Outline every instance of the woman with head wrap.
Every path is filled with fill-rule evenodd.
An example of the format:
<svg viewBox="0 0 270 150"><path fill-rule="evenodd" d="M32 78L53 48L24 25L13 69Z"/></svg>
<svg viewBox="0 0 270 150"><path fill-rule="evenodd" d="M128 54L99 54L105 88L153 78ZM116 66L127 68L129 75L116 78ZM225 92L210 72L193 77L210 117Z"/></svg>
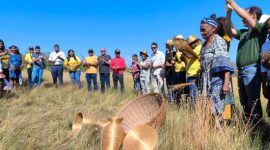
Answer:
<svg viewBox="0 0 270 150"><path fill-rule="evenodd" d="M230 76L234 71L233 67L230 64L230 59L228 55L227 46L225 40L215 33L218 25L215 19L209 18L204 18L201 22L200 29L201 35L205 41L202 47L201 54L201 80L202 94L209 97L212 101L211 111L213 115L218 116L218 119L222 119L223 114L225 105L224 101L227 100L233 99L232 91L230 85Z"/></svg>
<svg viewBox="0 0 270 150"><path fill-rule="evenodd" d="M9 81L9 58L8 51L5 47L4 41L0 39L0 59L1 57L2 68L1 67L0 69L2 69L2 71L5 76L5 79Z"/></svg>

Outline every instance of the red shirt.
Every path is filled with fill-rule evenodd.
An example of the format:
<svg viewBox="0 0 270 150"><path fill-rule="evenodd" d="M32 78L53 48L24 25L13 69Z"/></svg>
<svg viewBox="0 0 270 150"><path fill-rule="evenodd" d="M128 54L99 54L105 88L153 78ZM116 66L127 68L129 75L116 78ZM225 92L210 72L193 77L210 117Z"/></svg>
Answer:
<svg viewBox="0 0 270 150"><path fill-rule="evenodd" d="M111 70L112 68L113 74L123 74L123 72L126 68L125 60L123 58L119 57L120 58L114 57L116 58L113 58L111 62L110 66Z"/></svg>

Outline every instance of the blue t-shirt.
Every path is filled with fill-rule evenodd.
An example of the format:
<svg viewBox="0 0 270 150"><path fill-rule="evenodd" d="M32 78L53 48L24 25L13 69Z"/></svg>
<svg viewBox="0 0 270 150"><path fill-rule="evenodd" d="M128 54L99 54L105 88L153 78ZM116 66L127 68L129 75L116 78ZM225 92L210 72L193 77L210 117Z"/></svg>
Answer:
<svg viewBox="0 0 270 150"><path fill-rule="evenodd" d="M14 69L19 69L22 63L22 59L20 54L14 54L10 53L9 56L10 57L9 60L10 65L14 66L16 68Z"/></svg>

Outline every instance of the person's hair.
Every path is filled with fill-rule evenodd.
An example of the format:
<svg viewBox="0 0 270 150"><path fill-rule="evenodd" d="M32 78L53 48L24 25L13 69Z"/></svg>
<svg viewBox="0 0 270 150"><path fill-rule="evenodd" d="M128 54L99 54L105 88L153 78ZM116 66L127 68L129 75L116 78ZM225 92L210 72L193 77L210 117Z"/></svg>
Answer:
<svg viewBox="0 0 270 150"><path fill-rule="evenodd" d="M70 56L70 52L73 52L74 54L73 58L74 57L75 61L77 61L74 50L73 49L69 49L71 50L68 50L68 55L67 60L70 61L70 59L72 56Z"/></svg>
<svg viewBox="0 0 270 150"><path fill-rule="evenodd" d="M54 47L58 47L59 49L59 45L57 44L55 44Z"/></svg>
<svg viewBox="0 0 270 150"><path fill-rule="evenodd" d="M138 59L138 55L137 54L133 54L132 57L133 58L134 58Z"/></svg>
<svg viewBox="0 0 270 150"><path fill-rule="evenodd" d="M40 49L40 46L36 46L35 49Z"/></svg>
<svg viewBox="0 0 270 150"><path fill-rule="evenodd" d="M150 45L152 46L155 45L157 47L158 46L156 42L154 42Z"/></svg>
<svg viewBox="0 0 270 150"><path fill-rule="evenodd" d="M256 16L257 18L255 19L260 20L261 16L262 16L262 12L261 8L254 6L253 6L246 9L249 10L250 15L251 14L256 14Z"/></svg>
<svg viewBox="0 0 270 150"><path fill-rule="evenodd" d="M226 18L224 17L219 17L215 20L217 20L218 26L216 30L216 33L220 36L222 37L227 34L228 35L230 35L226 27Z"/></svg>
<svg viewBox="0 0 270 150"><path fill-rule="evenodd" d="M0 41L2 43L3 47L0 48L1 51L5 50L5 44L3 40L1 38Z"/></svg>
<svg viewBox="0 0 270 150"><path fill-rule="evenodd" d="M268 22L270 22L270 17L266 20L265 24L268 29L270 28L270 26L268 26Z"/></svg>
<svg viewBox="0 0 270 150"><path fill-rule="evenodd" d="M12 45L8 48L10 49L15 48L17 51L18 48L16 47L18 46Z"/></svg>

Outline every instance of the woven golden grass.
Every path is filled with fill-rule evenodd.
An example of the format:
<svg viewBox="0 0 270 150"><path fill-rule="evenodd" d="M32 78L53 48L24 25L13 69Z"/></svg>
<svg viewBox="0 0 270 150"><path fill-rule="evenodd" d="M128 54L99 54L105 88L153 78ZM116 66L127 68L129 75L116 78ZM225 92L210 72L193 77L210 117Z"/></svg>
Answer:
<svg viewBox="0 0 270 150"><path fill-rule="evenodd" d="M119 150L123 142L125 135L124 129L121 127L121 123L123 119L124 118L113 117L112 118L108 118L109 123L103 128L102 133L102 150Z"/></svg>
<svg viewBox="0 0 270 150"><path fill-rule="evenodd" d="M172 85L171 84L170 89L174 91L174 90L178 90L179 89L184 88L191 85L193 83L181 83L183 84Z"/></svg>
<svg viewBox="0 0 270 150"><path fill-rule="evenodd" d="M139 126L138 126L129 131L124 140L123 145L123 150L153 150L156 146L158 139L158 135L155 129L154 128L147 125L141 125Z"/></svg>
<svg viewBox="0 0 270 150"><path fill-rule="evenodd" d="M198 56L196 54L188 44L183 40L173 40L173 46L177 48L179 50L187 53L193 56Z"/></svg>
<svg viewBox="0 0 270 150"><path fill-rule="evenodd" d="M140 96L136 98L124 106L117 114L117 116L124 119L121 124L127 134L132 128L133 128L139 125L149 125L156 129L156 128L160 127L163 122L165 118L167 109L161 95L153 93L145 95L141 96Z"/></svg>
<svg viewBox="0 0 270 150"><path fill-rule="evenodd" d="M80 112L78 113L77 113L74 119L72 127L72 134L73 138L77 137L77 136L80 132L83 127L84 126L90 124L95 124L101 126L99 127L104 127L106 124L106 122L92 117L86 115Z"/></svg>

